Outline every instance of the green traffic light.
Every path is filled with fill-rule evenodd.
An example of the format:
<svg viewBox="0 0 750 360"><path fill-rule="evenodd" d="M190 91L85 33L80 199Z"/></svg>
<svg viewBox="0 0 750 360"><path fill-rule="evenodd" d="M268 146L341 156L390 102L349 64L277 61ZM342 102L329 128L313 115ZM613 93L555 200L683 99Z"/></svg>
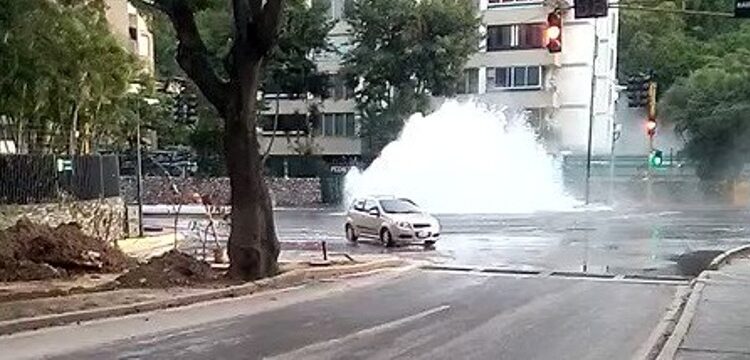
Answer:
<svg viewBox="0 0 750 360"><path fill-rule="evenodd" d="M649 164L653 167L661 167L663 164L663 154L661 150L653 150L649 155Z"/></svg>

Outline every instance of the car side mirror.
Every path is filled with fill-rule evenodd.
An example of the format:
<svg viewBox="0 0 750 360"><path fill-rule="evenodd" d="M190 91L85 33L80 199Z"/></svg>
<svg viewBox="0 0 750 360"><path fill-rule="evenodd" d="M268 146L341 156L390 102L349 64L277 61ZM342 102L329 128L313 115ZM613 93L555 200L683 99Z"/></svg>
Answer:
<svg viewBox="0 0 750 360"><path fill-rule="evenodd" d="M380 215L380 213L378 209L377 208L373 208L369 210L368 214L372 216L379 217Z"/></svg>

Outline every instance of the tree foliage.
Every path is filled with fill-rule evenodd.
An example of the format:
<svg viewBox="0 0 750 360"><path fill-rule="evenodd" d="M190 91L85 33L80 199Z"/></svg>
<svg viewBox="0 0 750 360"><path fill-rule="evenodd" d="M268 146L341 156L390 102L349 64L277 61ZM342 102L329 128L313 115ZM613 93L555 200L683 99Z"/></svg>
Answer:
<svg viewBox="0 0 750 360"><path fill-rule="evenodd" d="M34 152L71 151L91 150L92 144L111 140L121 129L122 112L127 108L126 92L130 83L139 79L141 66L136 59L126 51L110 32L104 14L102 1L71 0L58 2L42 0L17 1L1 0L0 5L4 12L0 20L0 82L0 114L4 115L8 124L5 129L22 149ZM71 133L79 135L71 140Z"/></svg>
<svg viewBox="0 0 750 360"><path fill-rule="evenodd" d="M684 136L686 142L684 150L686 155L696 163L698 176L704 180L734 180L741 172L746 161L750 160L750 122L747 117L750 112L750 51L743 49L709 64L705 67L695 71L689 77L680 79L666 94L661 105L662 112L667 119L676 123L676 131Z"/></svg>
<svg viewBox="0 0 750 360"><path fill-rule="evenodd" d="M279 31L278 45L274 47L265 62L261 90L266 93L285 93L305 97L309 93L320 97L326 94L328 82L327 75L319 72L310 54L331 49L326 37L334 23L327 17L328 5L323 2L314 2L309 7L304 0L289 0L284 3L284 13ZM204 40L212 68L223 77L227 76L223 62L232 46L232 34L230 2L219 0L209 0L195 14L197 26ZM217 121L220 116L205 98L201 97L199 104L199 123L186 138L198 155L199 171L205 174L225 174L225 167L216 161L221 157L223 128ZM163 13L154 13L152 27L154 31L156 66L159 76L163 79L185 76L176 61L177 45L175 41L175 32L168 18ZM268 109L273 106L273 102L264 104L259 110Z"/></svg>
<svg viewBox="0 0 750 360"><path fill-rule="evenodd" d="M750 25L731 18L699 15L622 10L619 40L619 77L622 81L630 75L649 70L655 71L660 93L660 105L659 118L674 123L676 132L685 139L684 154L696 164L697 174L701 179L709 181L730 180L738 176L748 158L748 123L746 119L748 107L748 50L750 42ZM732 12L733 0L685 0L681 2L657 0L650 0L638 5L677 10L681 9L723 12Z"/></svg>
<svg viewBox="0 0 750 360"><path fill-rule="evenodd" d="M415 111L428 111L428 95L453 95L464 65L470 54L476 51L479 43L479 20L471 2L459 0L361 0L354 3L347 13L347 20L351 26L353 48L345 57L345 72L352 87L359 87L356 97L362 117L361 135L369 144L371 152L376 153L399 133L403 123L404 118Z"/></svg>

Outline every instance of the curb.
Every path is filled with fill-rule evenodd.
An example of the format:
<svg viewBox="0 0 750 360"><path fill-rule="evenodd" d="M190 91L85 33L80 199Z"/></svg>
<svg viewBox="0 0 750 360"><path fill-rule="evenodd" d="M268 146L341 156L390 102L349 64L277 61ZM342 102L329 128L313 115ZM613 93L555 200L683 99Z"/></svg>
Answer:
<svg viewBox="0 0 750 360"><path fill-rule="evenodd" d="M737 256L745 252L750 251L750 244L741 246L724 252L712 260L707 270L718 270L720 266L721 266L730 261L732 257Z"/></svg>
<svg viewBox="0 0 750 360"><path fill-rule="evenodd" d="M656 358L656 360L673 360L684 338L687 333L694 316L705 285L701 280L697 281L683 310L671 334L664 344L660 352ZM698 277L703 277L705 272Z"/></svg>
<svg viewBox="0 0 750 360"><path fill-rule="evenodd" d="M645 359L652 360L656 358L672 334L679 319L685 308L685 305L691 293L691 286L685 286L678 289L675 294L672 302L668 308L667 312L652 332L646 342L638 351L634 359Z"/></svg>
<svg viewBox="0 0 750 360"><path fill-rule="evenodd" d="M255 282L238 285L216 290L209 290L199 293L186 295L164 300L143 302L139 303L104 308L80 311L14 320L0 321L0 336L20 332L105 318L122 316L189 305L219 299L249 295L263 289L281 288L299 285L306 281L374 271L380 269L399 267L404 265L406 261L399 259L385 259L366 263L326 268L316 268L292 270L272 278L263 279Z"/></svg>

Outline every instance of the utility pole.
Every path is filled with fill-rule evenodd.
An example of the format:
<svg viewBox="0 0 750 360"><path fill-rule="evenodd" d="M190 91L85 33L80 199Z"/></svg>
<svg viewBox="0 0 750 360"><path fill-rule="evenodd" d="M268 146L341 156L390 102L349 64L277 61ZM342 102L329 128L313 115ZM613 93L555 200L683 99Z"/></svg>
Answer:
<svg viewBox="0 0 750 360"><path fill-rule="evenodd" d="M589 119L587 147L586 179L585 180L585 203L586 205L590 204L590 187L591 169L592 147L593 126L595 117L595 105L596 75L596 63L598 52L599 41L597 27L597 18L593 18L594 36L594 41L592 61L591 92L590 98Z"/></svg>
<svg viewBox="0 0 750 360"><path fill-rule="evenodd" d="M621 135L622 129L621 131L622 125L616 122L616 108L613 114L612 133L609 168L609 175L610 179L609 184L609 194L610 204L614 204L614 195L615 161L615 151L616 143L619 139Z"/></svg>
<svg viewBox="0 0 750 360"><path fill-rule="evenodd" d="M136 165L137 187L137 197L138 219L138 237L144 237L143 214L143 199L142 188L143 184L142 165L141 131L141 127L140 104L137 104L136 109L137 120L136 131Z"/></svg>
<svg viewBox="0 0 750 360"><path fill-rule="evenodd" d="M144 101L146 105L151 106L159 104L159 100L151 98L137 98L135 99L136 113L136 175L138 222L138 237L144 237L143 216L143 188L142 159L141 115L140 108L141 104L140 101ZM137 84L131 84L130 88L128 91L129 94L138 95L140 91L140 86Z"/></svg>

